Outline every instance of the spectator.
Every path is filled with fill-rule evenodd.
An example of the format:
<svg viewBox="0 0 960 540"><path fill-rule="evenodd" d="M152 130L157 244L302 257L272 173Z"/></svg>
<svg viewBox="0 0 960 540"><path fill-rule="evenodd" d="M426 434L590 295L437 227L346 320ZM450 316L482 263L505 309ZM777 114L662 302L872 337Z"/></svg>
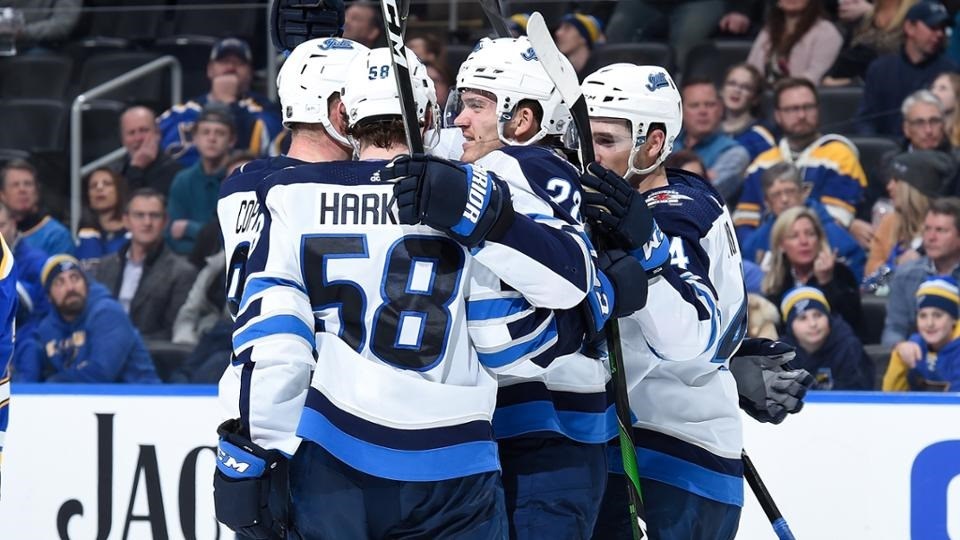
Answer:
<svg viewBox="0 0 960 540"><path fill-rule="evenodd" d="M378 47L381 40L382 30L380 7L374 3L362 0L352 2L346 10L343 37L360 43L370 48Z"/></svg>
<svg viewBox="0 0 960 540"><path fill-rule="evenodd" d="M205 264L195 279L183 305L178 312L173 324L172 341L178 344L196 345L200 337L212 328L218 322L225 318L229 321L229 312L226 311L225 278L226 261L223 249L205 259Z"/></svg>
<svg viewBox="0 0 960 540"><path fill-rule="evenodd" d="M795 369L804 369L816 378L814 388L820 390L872 390L874 386L874 369L872 360L866 353L861 342L844 319L831 314L831 304L820 289L812 287L797 287L784 296L781 306L782 317L785 324L784 341L796 347L796 357L790 362Z"/></svg>
<svg viewBox="0 0 960 540"><path fill-rule="evenodd" d="M899 108L905 98L914 91L928 87L939 74L946 71L957 71L957 66L944 53L945 29L949 22L949 15L941 3L930 0L922 0L908 10L903 25L905 40L901 51L880 56L870 64L866 74L863 97L858 112L858 128L861 133L897 136L902 120Z"/></svg>
<svg viewBox="0 0 960 540"><path fill-rule="evenodd" d="M944 122L944 131L951 147L956 147L960 146L960 121L956 120L960 112L960 108L957 107L957 96L960 91L960 73L953 72L941 73L935 80L929 89L934 93L940 101L943 106Z"/></svg>
<svg viewBox="0 0 960 540"><path fill-rule="evenodd" d="M166 195L169 191L172 179L182 167L177 161L160 150L160 134L155 114L149 108L141 106L131 106L124 111L120 118L120 132L122 144L127 152L119 167L120 174L125 178L130 189L135 190L145 187L150 187Z"/></svg>
<svg viewBox="0 0 960 540"><path fill-rule="evenodd" d="M771 229L777 217L787 209L805 206L817 215L824 229L828 242L837 253L838 260L844 263L852 271L857 282L862 279L866 255L864 251L846 229L837 223L820 202L808 196L810 186L803 183L798 169L789 163L781 162L764 171L761 177L765 205L768 210L758 228L746 238L741 247L744 259L761 263L770 250Z"/></svg>
<svg viewBox="0 0 960 540"><path fill-rule="evenodd" d="M839 18L850 30L851 37L822 83L826 86L842 86L860 82L865 74L870 63L879 55L894 53L900 50L903 43L903 22L907 12L918 0L881 0L871 3L867 0L844 0L839 3Z"/></svg>
<svg viewBox="0 0 960 540"><path fill-rule="evenodd" d="M604 42L602 22L593 16L580 13L572 13L564 16L554 34L558 49L569 59L581 80L593 70L586 70L595 44Z"/></svg>
<svg viewBox="0 0 960 540"><path fill-rule="evenodd" d="M515 13L508 18L506 22L513 37L518 37L526 35L530 14L528 13Z"/></svg>
<svg viewBox="0 0 960 540"><path fill-rule="evenodd" d="M819 105L817 92L814 84L805 79L790 78L778 82L774 89L775 119L784 136L777 145L757 157L747 170L742 193L733 215L738 237L742 242L759 224L764 211L761 177L764 170L784 160L800 169L804 182L812 185L810 196L822 203L837 222L846 228L862 247L868 247L872 228L870 224L855 218L856 206L860 203L867 180L858 158L857 149L847 138L833 134L821 134L819 130Z"/></svg>
<svg viewBox="0 0 960 540"><path fill-rule="evenodd" d="M866 275L873 275L879 271L887 275L901 265L920 257L924 223L931 199L944 195L957 169L956 163L947 155L940 152L918 151L910 153L902 153L893 159L890 169L890 178L886 185L894 210L883 217L874 234L866 267Z"/></svg>
<svg viewBox="0 0 960 540"><path fill-rule="evenodd" d="M82 2L77 0L5 0L1 6L22 10L24 18L24 25L21 31L16 36L18 47L23 51L36 47L53 48L57 47L68 38L79 20Z"/></svg>
<svg viewBox="0 0 960 540"><path fill-rule="evenodd" d="M46 254L23 241L7 207L0 202L0 232L14 257L13 275L17 281L17 288L20 298L17 317L17 326L18 338L15 342L15 351L19 352L21 343L28 339L37 324L49 311L49 302L39 276L47 258Z"/></svg>
<svg viewBox="0 0 960 540"><path fill-rule="evenodd" d="M905 99L901 108L901 113L903 118L902 129L904 140L904 150L908 151L917 150L938 150L949 154L951 147L944 131L945 118L943 104L930 90L922 89L914 92Z"/></svg>
<svg viewBox="0 0 960 540"><path fill-rule="evenodd" d="M195 131L194 126L207 104L214 103L228 106L234 119L236 136L234 142L237 150L248 151L260 156L266 156L271 149L271 141L281 133L282 129L279 111L265 97L251 91L252 71L252 54L246 41L235 38L227 38L217 42L213 47L207 69L207 75L211 83L211 89L207 94L195 98L182 105L177 105L160 116L161 147L186 167L197 163L199 155L195 143L190 137Z"/></svg>
<svg viewBox="0 0 960 540"><path fill-rule="evenodd" d="M957 283L951 276L936 276L922 283L916 294L917 317L916 322L918 332L911 335L909 339L901 343L893 350L882 384L883 391L960 391L960 328L956 325L960 314Z"/></svg>
<svg viewBox="0 0 960 540"><path fill-rule="evenodd" d="M690 150L681 150L670 154L664 162L666 167L680 169L696 174L706 179L706 168L703 162L697 154Z"/></svg>
<svg viewBox="0 0 960 540"><path fill-rule="evenodd" d="M750 16L754 10L755 0L634 0L618 2L610 18L607 33L608 40L613 43L649 40L661 40L666 37L681 72L689 50L706 39L717 29L734 34L746 34L750 28Z"/></svg>
<svg viewBox="0 0 960 540"><path fill-rule="evenodd" d="M724 108L722 127L723 132L732 137L747 150L751 161L776 143L774 136L760 121L764 80L757 68L746 62L731 66L725 73L721 96Z"/></svg>
<svg viewBox="0 0 960 540"><path fill-rule="evenodd" d="M815 213L806 207L795 207L782 212L773 225L771 236L771 248L768 268L762 284L763 293L774 305L781 305L787 292L797 286L817 287L855 331L860 328L861 310L858 282L849 268L838 260Z"/></svg>
<svg viewBox="0 0 960 540"><path fill-rule="evenodd" d="M220 183L225 177L225 166L235 139L235 125L231 112L222 106L208 105L201 114L194 127L194 137L201 159L194 165L178 173L174 179L170 192L168 209L170 218L168 241L175 252L185 255L189 254L201 229L215 217Z"/></svg>
<svg viewBox="0 0 960 540"><path fill-rule="evenodd" d="M152 360L139 334L119 305L100 284L90 281L82 271L78 260L69 255L61 254L50 257L44 266L41 278L54 309L42 320L19 365L15 366L14 377L16 381L30 382L153 383L160 383Z"/></svg>
<svg viewBox="0 0 960 540"><path fill-rule="evenodd" d="M411 51L426 65L443 65L446 61L446 51L444 43L433 34L425 33L410 38L406 40L406 46Z"/></svg>
<svg viewBox="0 0 960 540"><path fill-rule="evenodd" d="M720 127L723 111L717 88L711 80L703 78L691 78L684 82L682 90L682 129L674 144L674 151L690 149L698 155L707 168L707 177L726 200L732 198L739 188L743 171L749 163L749 156L747 150L730 137L724 134Z"/></svg>
<svg viewBox="0 0 960 540"><path fill-rule="evenodd" d="M899 266L891 281L886 310L886 316L882 338L882 345L893 347L906 340L915 331L916 305L913 299L921 284L930 277L940 275L948 275L956 279L960 278L960 214L960 199L953 196L931 200L930 206L924 218L922 247L925 253L920 257Z"/></svg>
<svg viewBox="0 0 960 540"><path fill-rule="evenodd" d="M183 258L173 253L163 240L163 232L166 221L163 195L150 188L143 188L133 193L123 216L124 223L131 233L130 241L116 253L104 258L96 269L95 278L108 288L110 292L119 302L134 324L147 339L170 340L173 326L177 313L184 302L197 274L196 269Z"/></svg>
<svg viewBox="0 0 960 540"><path fill-rule="evenodd" d="M6 205L17 225L23 241L40 250L47 256L62 253L73 253L75 246L69 230L45 211L41 211L40 190L36 168L24 160L15 159L8 162L0 171L0 201Z"/></svg>
<svg viewBox="0 0 960 540"><path fill-rule="evenodd" d="M85 271L90 272L104 256L117 252L126 243L128 231L124 224L123 216L127 195L127 185L125 179L110 168L102 167L93 171L86 179L84 194L86 210L78 234L77 248L75 253Z"/></svg>
<svg viewBox="0 0 960 540"><path fill-rule="evenodd" d="M819 83L836 59L843 43L843 37L833 24L824 18L822 0L780 0L775 4L771 4L766 23L753 43L747 61L763 73L767 81L772 84L781 79L789 77L808 79L815 84Z"/></svg>

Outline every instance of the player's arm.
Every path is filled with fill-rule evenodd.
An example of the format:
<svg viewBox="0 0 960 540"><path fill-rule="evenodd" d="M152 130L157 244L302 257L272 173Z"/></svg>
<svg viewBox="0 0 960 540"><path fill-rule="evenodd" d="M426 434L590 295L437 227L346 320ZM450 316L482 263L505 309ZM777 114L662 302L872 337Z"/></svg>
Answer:
<svg viewBox="0 0 960 540"><path fill-rule="evenodd" d="M437 158L421 155L398 158L380 173L383 179L396 179L395 192L401 222L411 224L423 223L444 232L472 250L474 257L537 307L564 309L574 307L582 301L591 287L593 268L588 247L578 232L568 223L545 214L536 219L515 210L514 191L497 176L478 166L457 164ZM549 203L542 202L542 208L549 209Z"/></svg>

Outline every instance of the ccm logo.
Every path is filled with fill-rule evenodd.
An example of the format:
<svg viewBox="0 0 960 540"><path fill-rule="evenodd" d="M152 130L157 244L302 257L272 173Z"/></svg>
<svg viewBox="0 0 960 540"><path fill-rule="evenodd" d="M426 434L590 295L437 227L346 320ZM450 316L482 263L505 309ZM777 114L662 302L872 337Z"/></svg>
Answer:
<svg viewBox="0 0 960 540"><path fill-rule="evenodd" d="M218 459L223 465L240 473L246 472L250 465L247 463L237 461L234 457L230 456L218 448Z"/></svg>

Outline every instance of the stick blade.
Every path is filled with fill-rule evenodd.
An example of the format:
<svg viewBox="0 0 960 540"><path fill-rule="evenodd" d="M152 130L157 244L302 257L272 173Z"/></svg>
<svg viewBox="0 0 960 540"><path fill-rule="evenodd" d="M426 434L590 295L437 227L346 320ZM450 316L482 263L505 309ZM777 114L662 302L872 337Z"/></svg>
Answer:
<svg viewBox="0 0 960 540"><path fill-rule="evenodd" d="M557 87L561 96L568 106L572 106L582 95L581 86L575 69L567 58L557 47L542 15L538 12L534 12L529 18L527 28L527 35L541 63Z"/></svg>

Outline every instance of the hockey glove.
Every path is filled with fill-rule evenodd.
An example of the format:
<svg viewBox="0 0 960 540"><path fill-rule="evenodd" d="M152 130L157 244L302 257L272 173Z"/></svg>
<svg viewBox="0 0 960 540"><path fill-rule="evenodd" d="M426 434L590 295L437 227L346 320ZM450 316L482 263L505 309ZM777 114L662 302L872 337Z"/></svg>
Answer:
<svg viewBox="0 0 960 540"><path fill-rule="evenodd" d="M216 518L240 535L257 540L278 540L286 538L289 515L288 459L278 451L263 449L240 434L240 421L232 418L219 425L218 463L214 478L214 497Z"/></svg>
<svg viewBox="0 0 960 540"><path fill-rule="evenodd" d="M794 347L781 342L765 339L747 338L743 342L739 350L730 360L730 369L736 381L742 409L760 422L778 424L784 420L788 414L799 412L803 405L803 398L815 379L804 369L792 369L788 362L796 356Z"/></svg>
<svg viewBox="0 0 960 540"><path fill-rule="evenodd" d="M580 181L584 188L581 209L583 215L599 228L600 232L612 240L612 246L630 252L642 248L651 238L654 226L653 216L644 199L629 183L618 175L595 163L588 165L588 171L581 176Z"/></svg>
<svg viewBox="0 0 960 540"><path fill-rule="evenodd" d="M495 240L501 236L515 219L508 186L482 167L466 164L458 164L438 158L421 154L398 157L380 172L383 180L395 180L394 193L398 206L400 222L406 224L424 224L444 232L466 247L473 248L487 239Z"/></svg>
<svg viewBox="0 0 960 540"><path fill-rule="evenodd" d="M599 253L598 267L603 279L608 280L613 291L612 300L612 316L616 318L625 317L643 308L647 299L647 276L643 265L632 255L620 250L608 250Z"/></svg>
<svg viewBox="0 0 960 540"><path fill-rule="evenodd" d="M343 0L271 0L270 34L276 48L280 51L291 51L300 44L311 39L327 37L337 37L342 36L345 18L345 8Z"/></svg>

